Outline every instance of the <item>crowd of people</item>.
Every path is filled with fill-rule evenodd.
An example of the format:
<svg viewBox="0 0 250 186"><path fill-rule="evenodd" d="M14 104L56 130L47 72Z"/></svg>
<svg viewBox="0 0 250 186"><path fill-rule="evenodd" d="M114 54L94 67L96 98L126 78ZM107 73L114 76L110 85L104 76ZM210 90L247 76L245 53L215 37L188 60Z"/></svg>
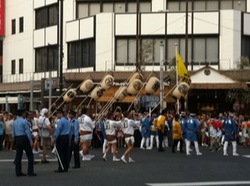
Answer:
<svg viewBox="0 0 250 186"><path fill-rule="evenodd" d="M237 144L241 144L245 146L250 146L250 122L242 115L238 116L233 112L222 113L217 116L206 114L197 115L189 112L182 112L178 115L173 111L163 109L159 115L152 113L137 113L134 111L122 111L120 107L117 107L114 112L109 111L105 113L100 113L93 116L88 113L88 108L83 108L80 113L70 110L67 111L57 110L53 116L46 107L39 112L22 110L18 110L16 114L6 112L0 113L0 148L7 151L16 150L15 165L15 170L16 176L26 176L22 171L21 161L24 150L28 158L28 169L27 174L30 176L37 176L34 172L34 153L42 153L41 163L50 163L46 158L49 149L56 154L58 159L58 168L54 171L59 173L68 171L73 154L73 168L80 168L81 161L91 161L95 156L90 154L91 147L102 146L103 160L108 162L108 153L111 152L112 156L112 161L121 161L124 163L132 163L136 161L132 158L133 147L136 146L143 150L150 150L157 148L159 152L164 152L167 147L171 146L172 154L178 151L187 155L191 155L194 147L195 155L201 155L200 146L208 146L211 152L217 151L221 149L224 156L228 156L228 145L232 143L232 156L238 156L237 149ZM117 157L117 148L126 147L121 157Z"/></svg>

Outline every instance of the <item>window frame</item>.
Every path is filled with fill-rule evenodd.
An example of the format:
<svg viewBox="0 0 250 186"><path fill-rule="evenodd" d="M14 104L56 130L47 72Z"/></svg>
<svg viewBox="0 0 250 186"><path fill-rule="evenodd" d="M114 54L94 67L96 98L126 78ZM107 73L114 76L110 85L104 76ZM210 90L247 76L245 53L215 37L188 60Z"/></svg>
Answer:
<svg viewBox="0 0 250 186"><path fill-rule="evenodd" d="M19 20L19 33L23 33L24 31L24 17L20 17Z"/></svg>
<svg viewBox="0 0 250 186"><path fill-rule="evenodd" d="M23 67L24 63L24 59L22 58L20 59L19 60L19 74L23 74L24 72L24 68Z"/></svg>
<svg viewBox="0 0 250 186"><path fill-rule="evenodd" d="M11 73L12 75L16 74L16 60L12 59L14 60L11 60Z"/></svg>
<svg viewBox="0 0 250 186"><path fill-rule="evenodd" d="M54 71L58 70L58 45L50 45L45 47L35 48L35 72L39 72ZM50 58L50 54L52 53L53 59Z"/></svg>
<svg viewBox="0 0 250 186"><path fill-rule="evenodd" d="M56 3L54 4L40 8L35 10L35 29L40 29L45 28L51 26L57 25L59 21L59 8L58 3ZM50 11L50 10L54 10L55 11ZM56 19L55 17L56 14Z"/></svg>
<svg viewBox="0 0 250 186"><path fill-rule="evenodd" d="M88 39L70 42L66 43L68 44L68 59L67 68L69 69L82 68L91 67L95 67L95 50L96 52L95 45L95 39L93 38L89 39Z"/></svg>
<svg viewBox="0 0 250 186"><path fill-rule="evenodd" d="M12 19L11 22L11 33L12 35L16 34L16 19Z"/></svg>

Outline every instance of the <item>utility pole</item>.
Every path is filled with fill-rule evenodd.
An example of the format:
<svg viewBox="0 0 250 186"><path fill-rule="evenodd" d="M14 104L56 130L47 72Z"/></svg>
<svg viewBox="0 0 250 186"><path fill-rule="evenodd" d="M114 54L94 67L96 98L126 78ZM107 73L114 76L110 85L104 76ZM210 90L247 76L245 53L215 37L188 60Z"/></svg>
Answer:
<svg viewBox="0 0 250 186"><path fill-rule="evenodd" d="M139 39L140 31L140 14L139 16L140 9L140 5L139 0L137 0L137 4L136 17L136 70L139 71L141 70L140 57L140 37Z"/></svg>
<svg viewBox="0 0 250 186"><path fill-rule="evenodd" d="M59 84L60 94L62 93L63 85L63 1L65 0L58 0L59 8L58 25L58 43L58 70Z"/></svg>
<svg viewBox="0 0 250 186"><path fill-rule="evenodd" d="M30 83L30 108L29 108L32 112L33 110L33 108L34 96L33 97L34 93L33 95L34 89L34 78L32 75Z"/></svg>
<svg viewBox="0 0 250 186"><path fill-rule="evenodd" d="M188 70L188 0L186 0L186 11L185 15L186 13L185 17L186 15L185 20L186 18L185 27L185 65Z"/></svg>
<svg viewBox="0 0 250 186"><path fill-rule="evenodd" d="M52 101L52 84L51 71L49 71L49 107L47 107L51 109ZM51 111L50 109L49 112Z"/></svg>
<svg viewBox="0 0 250 186"><path fill-rule="evenodd" d="M162 40L160 43L160 113L162 112L163 108L163 102L164 92L163 77L163 71L164 55L164 45Z"/></svg>

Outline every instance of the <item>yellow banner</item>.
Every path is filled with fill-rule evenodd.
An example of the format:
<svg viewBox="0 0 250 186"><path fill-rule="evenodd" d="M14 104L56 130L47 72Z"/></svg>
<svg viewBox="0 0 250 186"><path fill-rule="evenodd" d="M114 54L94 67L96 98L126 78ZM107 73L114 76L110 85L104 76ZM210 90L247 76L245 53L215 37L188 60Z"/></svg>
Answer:
<svg viewBox="0 0 250 186"><path fill-rule="evenodd" d="M189 84L191 84L191 80L186 67L184 64L184 63L178 51L176 55L177 59L177 69L178 77L179 75L182 79L182 81L184 81L188 83Z"/></svg>

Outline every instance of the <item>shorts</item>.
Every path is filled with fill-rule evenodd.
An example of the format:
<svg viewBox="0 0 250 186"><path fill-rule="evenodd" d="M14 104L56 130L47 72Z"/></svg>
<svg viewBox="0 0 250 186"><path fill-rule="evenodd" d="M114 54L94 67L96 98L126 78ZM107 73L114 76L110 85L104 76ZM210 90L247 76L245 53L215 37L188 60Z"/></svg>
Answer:
<svg viewBox="0 0 250 186"><path fill-rule="evenodd" d="M91 141L93 137L92 138L92 134L87 134L83 135L80 135L80 142L84 142Z"/></svg>
<svg viewBox="0 0 250 186"><path fill-rule="evenodd" d="M51 146L51 138L47 137L43 137L42 140L42 146L48 148L52 147Z"/></svg>
<svg viewBox="0 0 250 186"><path fill-rule="evenodd" d="M12 142L12 134L6 134L5 136L5 140L6 140L10 142Z"/></svg>
<svg viewBox="0 0 250 186"><path fill-rule="evenodd" d="M111 141L108 141L107 139L107 144L116 144L117 142L117 140L115 139Z"/></svg>
<svg viewBox="0 0 250 186"><path fill-rule="evenodd" d="M129 142L133 144L134 144L135 141L134 136L129 136L131 137L126 137L125 140L126 144L130 143Z"/></svg>
<svg viewBox="0 0 250 186"><path fill-rule="evenodd" d="M123 138L124 136L123 132L118 132L117 135L117 137L119 137Z"/></svg>
<svg viewBox="0 0 250 186"><path fill-rule="evenodd" d="M32 134L33 138L38 139L39 135L38 137L38 132L32 132Z"/></svg>

